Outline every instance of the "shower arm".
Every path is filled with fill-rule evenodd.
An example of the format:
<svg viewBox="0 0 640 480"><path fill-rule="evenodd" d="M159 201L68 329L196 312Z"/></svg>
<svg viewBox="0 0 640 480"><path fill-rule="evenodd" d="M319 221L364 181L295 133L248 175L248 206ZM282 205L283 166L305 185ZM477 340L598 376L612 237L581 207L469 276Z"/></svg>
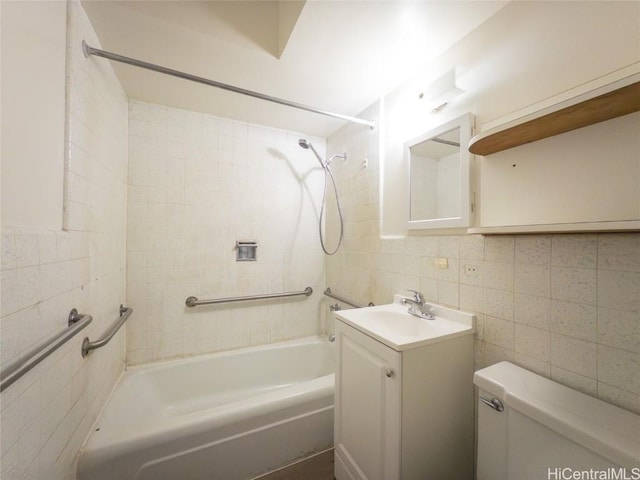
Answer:
<svg viewBox="0 0 640 480"><path fill-rule="evenodd" d="M328 167L328 165L330 165L335 158L338 158L344 161L348 160L347 159L347 155L345 151L344 153L339 154L339 153L332 155L326 163Z"/></svg>
<svg viewBox="0 0 640 480"><path fill-rule="evenodd" d="M283 105L343 120L350 122L368 126L372 129L375 127L375 122L359 118L336 113L260 93L186 73L176 70L139 60L103 50L89 46L83 39L82 46L84 55L88 58L93 55L114 61L138 67L195 82L248 96Z"/></svg>

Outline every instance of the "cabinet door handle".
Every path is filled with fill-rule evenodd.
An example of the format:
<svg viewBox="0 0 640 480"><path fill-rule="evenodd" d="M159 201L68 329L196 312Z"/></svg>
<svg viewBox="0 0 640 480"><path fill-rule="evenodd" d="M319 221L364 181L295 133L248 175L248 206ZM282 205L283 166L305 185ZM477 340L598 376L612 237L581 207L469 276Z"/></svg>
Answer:
<svg viewBox="0 0 640 480"><path fill-rule="evenodd" d="M389 378L390 378L394 375L394 371L390 368L389 367L385 368L385 375Z"/></svg>
<svg viewBox="0 0 640 480"><path fill-rule="evenodd" d="M480 401L498 412L500 412L504 411L504 406L503 402L499 399L498 398L494 398L490 400L487 399L482 397L479 397Z"/></svg>

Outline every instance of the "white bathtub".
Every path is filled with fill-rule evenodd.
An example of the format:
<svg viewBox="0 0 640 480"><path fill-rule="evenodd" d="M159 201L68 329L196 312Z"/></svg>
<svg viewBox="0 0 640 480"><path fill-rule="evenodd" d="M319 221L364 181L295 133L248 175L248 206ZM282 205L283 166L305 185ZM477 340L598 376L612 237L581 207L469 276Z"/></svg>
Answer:
<svg viewBox="0 0 640 480"><path fill-rule="evenodd" d="M97 424L81 452L78 464L78 480L214 480L248 479L314 453L330 448L333 440L333 413L334 367L333 344L324 339L315 337L296 341L251 348L127 369L116 387Z"/></svg>

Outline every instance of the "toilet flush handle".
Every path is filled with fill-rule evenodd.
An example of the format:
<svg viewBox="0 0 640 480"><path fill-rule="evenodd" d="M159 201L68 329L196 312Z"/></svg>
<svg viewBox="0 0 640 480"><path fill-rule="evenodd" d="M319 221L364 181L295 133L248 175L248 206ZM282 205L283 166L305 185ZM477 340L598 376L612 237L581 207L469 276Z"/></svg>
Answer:
<svg viewBox="0 0 640 480"><path fill-rule="evenodd" d="M504 411L504 406L503 402L499 399L498 398L494 398L490 400L487 399L482 397L479 397L480 401L487 405L498 412L500 412Z"/></svg>

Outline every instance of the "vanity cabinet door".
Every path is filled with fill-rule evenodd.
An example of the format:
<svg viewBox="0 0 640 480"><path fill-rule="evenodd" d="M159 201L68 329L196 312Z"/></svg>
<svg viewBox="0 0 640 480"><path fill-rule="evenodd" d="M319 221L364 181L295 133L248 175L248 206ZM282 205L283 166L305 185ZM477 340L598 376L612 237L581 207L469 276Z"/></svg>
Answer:
<svg viewBox="0 0 640 480"><path fill-rule="evenodd" d="M335 436L334 441L336 461L335 475L337 480L395 480L400 478L401 378L401 354L338 320L336 324L336 344L337 350L335 404Z"/></svg>

